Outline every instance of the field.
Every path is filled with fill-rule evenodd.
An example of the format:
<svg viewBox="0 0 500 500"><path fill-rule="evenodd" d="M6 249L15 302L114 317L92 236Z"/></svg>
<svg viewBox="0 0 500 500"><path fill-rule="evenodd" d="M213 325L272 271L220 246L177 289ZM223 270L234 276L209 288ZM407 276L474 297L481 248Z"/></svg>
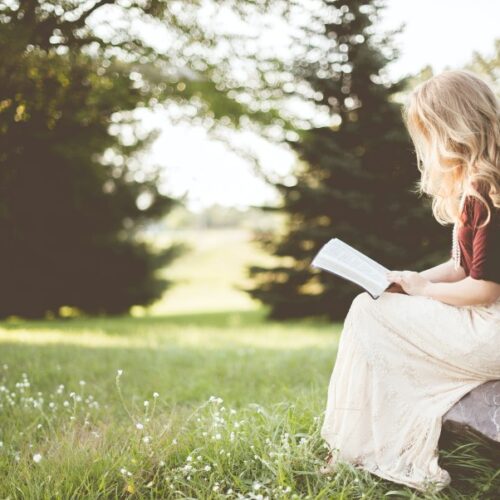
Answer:
<svg viewBox="0 0 500 500"><path fill-rule="evenodd" d="M170 270L172 276L182 276L182 269L189 270L184 284L172 290L149 311L139 311L140 318L85 318L31 322L17 320L0 323L0 470L0 498L336 498L422 498L415 491L384 481L344 464L337 475L322 478L317 472L326 452L319 433L328 382L342 325L308 320L283 323L265 321L265 311L231 286L243 281L242 265L253 257L263 259L242 234L220 232L198 236L206 239ZM429 494L424 498L495 498L500 488L500 472L492 459L479 453L474 442L448 447L441 451L442 462L455 479L451 487L438 494Z"/></svg>

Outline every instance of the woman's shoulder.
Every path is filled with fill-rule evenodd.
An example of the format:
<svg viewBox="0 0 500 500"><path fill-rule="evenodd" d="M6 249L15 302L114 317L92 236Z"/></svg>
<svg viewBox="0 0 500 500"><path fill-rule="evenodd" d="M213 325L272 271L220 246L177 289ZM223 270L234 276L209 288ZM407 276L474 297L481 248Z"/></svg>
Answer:
<svg viewBox="0 0 500 500"><path fill-rule="evenodd" d="M500 225L500 207L495 207L488 193L484 190L478 190L483 199L481 199L474 195L468 195L465 200L465 205L464 210L468 223L474 227L480 226L482 224L487 220L488 214L488 207L491 215L490 220L492 225Z"/></svg>

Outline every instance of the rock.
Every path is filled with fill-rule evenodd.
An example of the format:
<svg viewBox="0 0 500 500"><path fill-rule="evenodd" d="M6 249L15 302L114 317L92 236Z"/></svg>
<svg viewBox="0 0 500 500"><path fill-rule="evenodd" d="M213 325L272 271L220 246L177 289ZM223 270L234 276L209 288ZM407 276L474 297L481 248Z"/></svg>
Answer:
<svg viewBox="0 0 500 500"><path fill-rule="evenodd" d="M443 428L447 431L462 435L467 434L471 434L492 445L496 448L500 449L500 380L495 380L484 383L467 394L452 407L443 417Z"/></svg>

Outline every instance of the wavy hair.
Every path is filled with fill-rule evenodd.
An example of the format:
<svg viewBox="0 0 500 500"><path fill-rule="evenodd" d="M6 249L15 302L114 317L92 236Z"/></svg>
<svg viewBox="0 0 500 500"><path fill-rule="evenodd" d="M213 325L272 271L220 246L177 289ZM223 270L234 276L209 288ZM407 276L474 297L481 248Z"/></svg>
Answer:
<svg viewBox="0 0 500 500"><path fill-rule="evenodd" d="M421 173L416 190L419 194L426 193L432 197L432 210L435 218L442 225L460 220L460 199L464 192L476 197L486 205L488 216L484 224L488 223L491 217L490 204L500 208L500 103L493 90L484 80L468 70L450 70L441 73L419 84L411 93L402 110L403 118L415 148L418 169Z"/></svg>

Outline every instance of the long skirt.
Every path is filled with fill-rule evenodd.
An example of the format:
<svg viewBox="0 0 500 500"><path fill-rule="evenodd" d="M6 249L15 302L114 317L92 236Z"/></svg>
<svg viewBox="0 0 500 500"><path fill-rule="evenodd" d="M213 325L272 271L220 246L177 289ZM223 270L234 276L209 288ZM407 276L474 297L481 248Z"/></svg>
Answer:
<svg viewBox="0 0 500 500"><path fill-rule="evenodd" d="M438 447L443 415L468 392L488 380L500 379L500 300L490 305L474 306L453 306L427 297L385 292L376 301L365 291L355 297L345 319L336 360L329 384L327 404L321 434L337 461L343 461L391 481L409 486L421 491L439 491L449 484L451 479L449 473L438 465Z"/></svg>

